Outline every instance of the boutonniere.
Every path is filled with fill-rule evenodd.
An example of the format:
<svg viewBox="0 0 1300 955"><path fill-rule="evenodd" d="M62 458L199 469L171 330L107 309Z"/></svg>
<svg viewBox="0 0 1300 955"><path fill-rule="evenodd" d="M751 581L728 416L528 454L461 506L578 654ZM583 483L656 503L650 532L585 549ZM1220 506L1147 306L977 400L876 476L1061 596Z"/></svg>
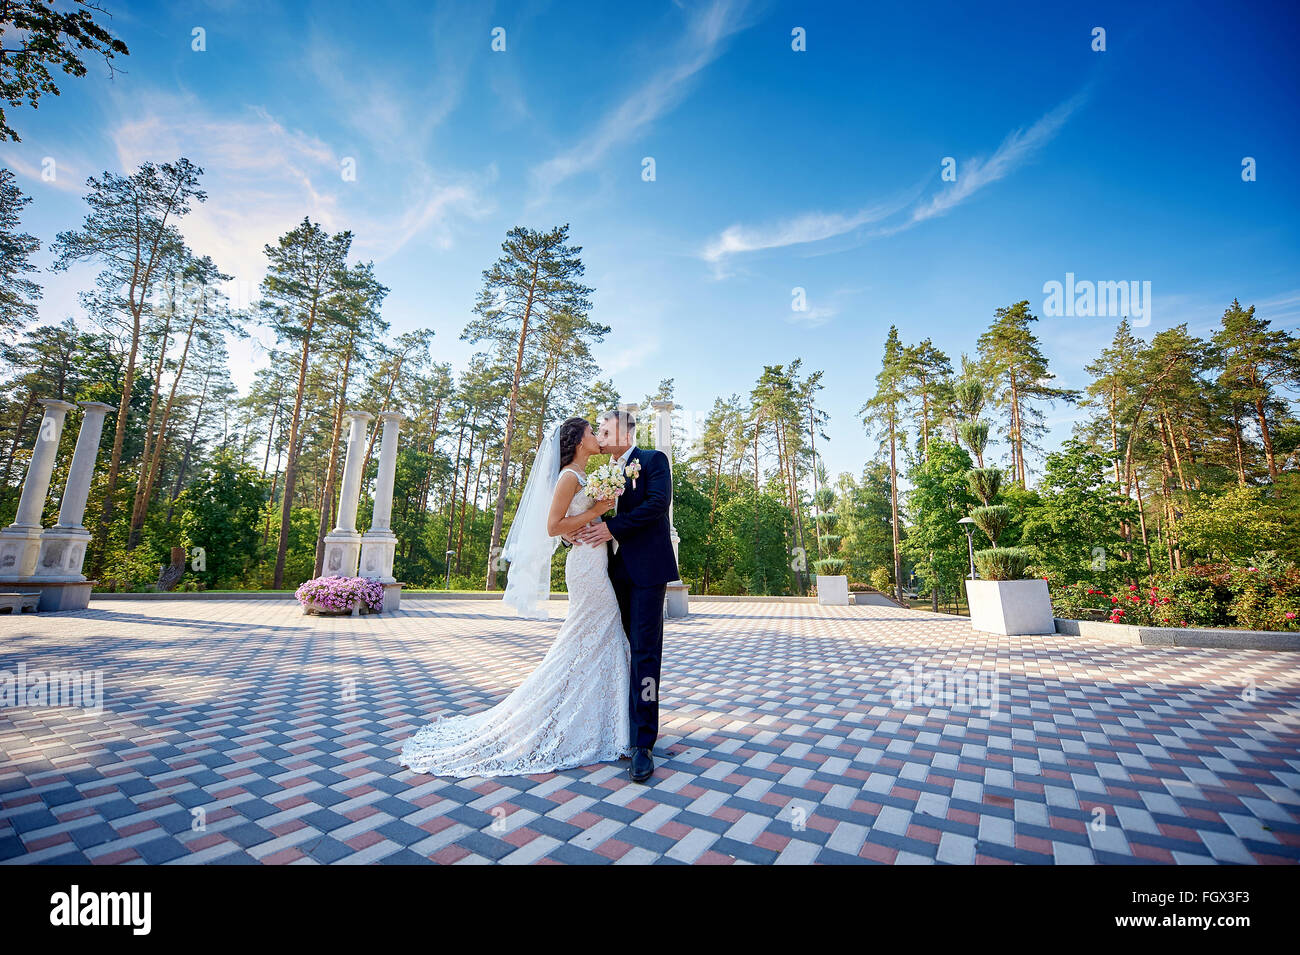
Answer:
<svg viewBox="0 0 1300 955"><path fill-rule="evenodd" d="M641 469L641 465L639 460L635 460L624 468L625 474L631 481L634 490L636 486L636 481L639 476Z"/></svg>

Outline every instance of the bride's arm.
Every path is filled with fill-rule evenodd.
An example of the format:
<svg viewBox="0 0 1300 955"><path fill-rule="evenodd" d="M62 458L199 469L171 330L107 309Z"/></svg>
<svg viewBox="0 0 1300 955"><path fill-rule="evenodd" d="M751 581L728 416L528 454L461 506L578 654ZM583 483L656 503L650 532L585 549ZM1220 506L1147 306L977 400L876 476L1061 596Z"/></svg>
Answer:
<svg viewBox="0 0 1300 955"><path fill-rule="evenodd" d="M613 504L609 501L598 501L587 510L576 515L565 517L566 513L579 487L577 476L566 470L560 477L556 487L548 516L547 532L552 537L569 535L599 516Z"/></svg>

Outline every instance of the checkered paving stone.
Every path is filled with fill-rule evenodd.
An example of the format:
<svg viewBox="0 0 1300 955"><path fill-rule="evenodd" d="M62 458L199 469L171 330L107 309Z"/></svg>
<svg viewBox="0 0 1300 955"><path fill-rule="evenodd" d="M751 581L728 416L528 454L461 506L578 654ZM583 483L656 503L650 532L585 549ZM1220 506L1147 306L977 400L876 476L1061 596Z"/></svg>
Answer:
<svg viewBox="0 0 1300 955"><path fill-rule="evenodd" d="M1005 637L973 632L963 619L879 607L695 601L691 616L666 623L660 762L650 787L630 783L623 762L526 777L454 780L412 774L395 761L403 740L436 712L477 712L504 697L542 657L560 623L519 620L494 601L409 600L400 614L351 618L304 617L290 600L102 601L83 613L0 619L0 670L102 670L105 708L12 708L0 711L0 861L7 863L953 863L1296 863L1300 852L1300 654L1149 647L1061 636ZM925 675L961 669L998 678L997 709L941 697L895 701L898 676L919 665Z"/></svg>

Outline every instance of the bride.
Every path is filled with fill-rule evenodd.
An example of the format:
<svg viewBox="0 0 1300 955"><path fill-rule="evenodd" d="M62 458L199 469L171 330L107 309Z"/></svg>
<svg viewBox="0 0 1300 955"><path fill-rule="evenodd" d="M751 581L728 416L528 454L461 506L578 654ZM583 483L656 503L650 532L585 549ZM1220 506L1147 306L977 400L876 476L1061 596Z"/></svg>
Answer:
<svg viewBox="0 0 1300 955"><path fill-rule="evenodd" d="M630 651L607 568L606 547L575 544L568 552L564 569L569 598L568 613L548 653L522 684L497 705L477 714L439 717L406 741L399 762L416 772L455 777L515 775L541 773L615 759L630 753L628 697ZM539 450L502 554L511 563L504 599L520 616L546 620L552 556L561 536L569 536L614 506L614 499L591 501L584 490L587 460L601 449L589 422L577 417L565 420L545 440Z"/></svg>

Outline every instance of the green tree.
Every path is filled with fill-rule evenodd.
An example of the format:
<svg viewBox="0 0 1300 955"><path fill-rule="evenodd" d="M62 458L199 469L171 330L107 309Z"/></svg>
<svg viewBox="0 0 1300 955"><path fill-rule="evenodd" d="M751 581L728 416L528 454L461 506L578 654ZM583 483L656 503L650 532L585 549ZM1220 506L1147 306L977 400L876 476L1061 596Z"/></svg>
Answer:
<svg viewBox="0 0 1300 955"><path fill-rule="evenodd" d="M1276 391L1279 387L1300 385L1300 340L1283 329L1273 329L1269 320L1256 317L1254 305L1244 309L1235 298L1222 317L1220 330L1212 338L1223 357L1222 381L1235 398L1249 405L1256 413L1270 478L1276 482L1278 474L1270 411L1277 404Z"/></svg>
<svg viewBox="0 0 1300 955"><path fill-rule="evenodd" d="M1007 419L1007 437L1012 456L1011 476L1023 486L1027 481L1026 449L1034 447L1034 439L1045 431L1040 410L1034 406L1034 402L1059 400L1076 401L1078 392L1050 385L1055 376L1048 371L1048 363L1030 326L1039 319L1029 312L1029 301L1023 300L1010 306L996 309L994 321L977 341L982 370L993 384L993 394L996 404L1003 409Z"/></svg>
<svg viewBox="0 0 1300 955"><path fill-rule="evenodd" d="M914 564L916 572L930 592L933 608L938 609L941 594L956 596L960 594L961 582L968 572L969 562L967 537L958 521L969 514L979 503L971 491L967 477L972 465L971 457L959 446L939 438L932 438L928 457L914 466L908 473L909 488L907 502L912 521L906 540L906 552Z"/></svg>
<svg viewBox="0 0 1300 955"><path fill-rule="evenodd" d="M91 311L108 330L123 328L129 336L128 358L121 376L122 386L101 517L95 539L92 575L102 567L107 536L112 520L144 322L151 309L156 283L165 270L165 263L183 251L185 245L175 223L191 211L191 202L203 202L207 195L198 187L202 170L183 157L174 164L146 162L131 176L119 176L106 171L101 177L88 177L86 203L91 207L80 230L59 233L54 244L54 269L62 272L78 261L101 261L104 267L97 280L98 294L84 296Z"/></svg>
<svg viewBox="0 0 1300 955"><path fill-rule="evenodd" d="M240 461L230 452L216 454L203 474L188 486L179 498L180 522L186 546L191 549L202 548L206 570L196 572L209 589L237 588L246 584L260 551L259 519L267 494L267 483L252 466Z"/></svg>
<svg viewBox="0 0 1300 955"><path fill-rule="evenodd" d="M475 344L490 339L502 353L514 352L490 545L493 558L500 550L510 478L510 465L524 371L538 332L535 322L536 316L568 315L571 348L579 341L600 340L610 329L588 321L591 289L578 282L586 270L580 257L581 247L568 245L569 226L565 224L544 233L518 226L510 230L502 246L503 254L483 275L483 285L473 312L480 317L468 323L460 338ZM486 589L496 589L497 561L488 560Z"/></svg>
<svg viewBox="0 0 1300 955"><path fill-rule="evenodd" d="M81 58L83 53L97 54L103 58L112 76L114 56L129 56L128 47L95 19L95 14L105 12L89 0L74 0L74 9L64 11L56 10L55 4L38 0L6 0L0 7L0 100L14 107L26 104L35 110L43 94L60 95L50 68L75 77L85 76L87 70ZM4 108L0 105L0 140L22 141L17 132L9 123Z"/></svg>
<svg viewBox="0 0 1300 955"><path fill-rule="evenodd" d="M347 231L332 235L305 217L303 222L264 250L269 262L268 271L262 282L263 301L260 306L279 341L298 348L297 383L289 425L287 456L284 476L280 528L272 587L279 589L283 586L300 452L299 434L311 355L318 336L338 320L338 296L347 281L346 261L352 242L352 233Z"/></svg>
<svg viewBox="0 0 1300 955"><path fill-rule="evenodd" d="M1136 520L1136 506L1107 480L1107 458L1080 441L1069 438L1059 451L1047 455L1045 473L1032 506L1020 508L1019 542L1030 550L1034 565L1055 583L1070 584L1087 581L1110 589L1132 576L1131 562L1125 558L1128 544L1121 529Z"/></svg>
<svg viewBox="0 0 1300 955"><path fill-rule="evenodd" d="M906 397L905 382L907 371L907 356L895 326L891 325L885 345L881 371L877 374L877 392L859 411L868 430L874 430L888 449L890 482L893 565L896 596L901 603L902 567L901 563L897 447L900 438L905 438L901 425L901 415Z"/></svg>
<svg viewBox="0 0 1300 955"><path fill-rule="evenodd" d="M928 445L952 399L952 368L948 356L933 345L931 339L927 338L920 343L905 350L903 380L908 399L915 403L919 449L922 459L928 457Z"/></svg>
<svg viewBox="0 0 1300 955"><path fill-rule="evenodd" d="M42 293L40 285L24 276L37 270L30 262L30 255L39 250L40 242L33 236L19 231L21 210L32 200L18 188L11 170L0 168L0 337L9 338L26 323L36 318L38 301Z"/></svg>

